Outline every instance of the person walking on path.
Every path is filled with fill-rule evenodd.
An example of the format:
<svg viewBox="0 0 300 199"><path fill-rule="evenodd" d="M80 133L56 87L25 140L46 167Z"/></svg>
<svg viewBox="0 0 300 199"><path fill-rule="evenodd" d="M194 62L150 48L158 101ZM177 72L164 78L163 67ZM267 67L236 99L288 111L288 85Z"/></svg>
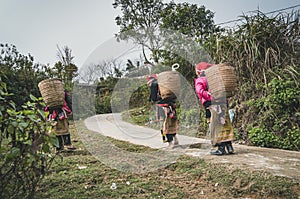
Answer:
<svg viewBox="0 0 300 199"><path fill-rule="evenodd" d="M214 102L208 109L210 109L211 113L211 119L210 130L211 138L213 146L219 147L216 151L212 151L211 154L214 155L225 155L226 153L226 149L229 154L233 154L234 152L232 144L232 141L235 139L232 124L231 124L229 115L228 110L228 102L226 99L226 102L218 101Z"/></svg>
<svg viewBox="0 0 300 199"><path fill-rule="evenodd" d="M156 74L152 74L152 75L147 77L147 84L150 88L150 93L148 101L152 103L150 104L155 104L159 103L162 99L160 95L160 93L157 78ZM164 121L165 117L165 114L163 108L159 106L156 106L155 109L156 109L155 112L156 113L155 118L155 122L159 123L160 121Z"/></svg>
<svg viewBox="0 0 300 199"><path fill-rule="evenodd" d="M165 119L162 128L161 132L163 137L163 141L168 143L169 144L168 147L172 149L174 146L179 145L179 142L177 136L177 132L179 127L179 123L176 110L176 104L174 101L174 100L169 99L165 99L163 100L157 104L158 106L163 107L163 109L165 113Z"/></svg>
<svg viewBox="0 0 300 199"><path fill-rule="evenodd" d="M65 90L64 94L65 98L64 99L64 103L63 107L59 108L51 108L47 106L44 111L49 111L49 115L48 120L53 123L52 124L54 128L53 130L56 134L57 140L58 138L59 145L56 149L59 151L64 149L71 150L75 150L76 148L72 145L71 140L71 138L69 128L69 123L68 119L72 114L72 102L70 96Z"/></svg>
<svg viewBox="0 0 300 199"><path fill-rule="evenodd" d="M195 68L196 73L197 77L194 80L195 90L198 97L201 103L205 109L206 121L208 124L210 123L211 113L209 109L207 108L212 105L211 104L213 99L209 91L207 79L205 75L205 70L210 67L212 66L212 64L204 62L200 62L202 63L197 64Z"/></svg>
<svg viewBox="0 0 300 199"><path fill-rule="evenodd" d="M228 113L226 113L228 103L226 102L219 101L215 100L209 91L208 83L205 74L205 70L212 66L212 64L205 62L201 62L195 66L195 71L197 76L194 80L195 91L201 103L205 109L206 116L206 120L209 126L209 129L213 146L218 147L216 151L211 152L212 155L225 155L226 153L225 147L230 155L234 152L232 145L232 141L234 138L233 130L232 126L230 122ZM212 104L213 101L213 106Z"/></svg>

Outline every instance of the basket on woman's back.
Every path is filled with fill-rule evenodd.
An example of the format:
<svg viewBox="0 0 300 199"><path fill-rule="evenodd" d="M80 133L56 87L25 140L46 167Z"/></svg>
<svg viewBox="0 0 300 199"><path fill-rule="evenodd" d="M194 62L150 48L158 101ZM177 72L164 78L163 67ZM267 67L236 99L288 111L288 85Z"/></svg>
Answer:
<svg viewBox="0 0 300 199"><path fill-rule="evenodd" d="M174 71L166 71L158 74L157 76L159 87L160 92L162 99L173 99L180 95L180 76L178 72Z"/></svg>
<svg viewBox="0 0 300 199"><path fill-rule="evenodd" d="M228 98L233 96L235 93L237 89L237 78L233 67L227 64L219 64L209 67L211 68L206 69L205 73L210 91L212 95L215 99L224 98L224 97Z"/></svg>
<svg viewBox="0 0 300 199"><path fill-rule="evenodd" d="M40 82L39 82L38 86L45 103L50 108L59 108L63 107L64 103L64 98L65 98L64 94L64 90L62 82L58 79L54 78L50 79L46 79Z"/></svg>

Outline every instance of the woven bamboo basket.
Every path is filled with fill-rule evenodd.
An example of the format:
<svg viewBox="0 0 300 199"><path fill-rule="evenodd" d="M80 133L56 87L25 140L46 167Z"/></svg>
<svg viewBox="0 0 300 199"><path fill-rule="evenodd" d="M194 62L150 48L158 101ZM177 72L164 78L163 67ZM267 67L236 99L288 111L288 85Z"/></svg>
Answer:
<svg viewBox="0 0 300 199"><path fill-rule="evenodd" d="M159 88L162 99L173 98L171 99L177 98L180 94L180 76L178 72L174 71L167 71L160 73L157 75L158 85L159 83Z"/></svg>
<svg viewBox="0 0 300 199"><path fill-rule="evenodd" d="M39 82L38 86L41 94L47 106L51 108L59 108L63 106L64 102L64 90L62 82L58 79L55 78L51 79L46 79L40 82Z"/></svg>
<svg viewBox="0 0 300 199"><path fill-rule="evenodd" d="M215 99L227 97L226 98L232 97L235 93L237 89L237 78L233 67L227 64L217 64L207 69L205 72L208 83L209 88L212 95Z"/></svg>

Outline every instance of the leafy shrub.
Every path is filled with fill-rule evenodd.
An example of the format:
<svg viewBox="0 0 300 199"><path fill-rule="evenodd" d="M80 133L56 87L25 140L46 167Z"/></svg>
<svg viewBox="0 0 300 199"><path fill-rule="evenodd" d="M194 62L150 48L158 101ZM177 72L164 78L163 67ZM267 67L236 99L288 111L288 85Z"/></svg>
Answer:
<svg viewBox="0 0 300 199"><path fill-rule="evenodd" d="M289 130L288 129L287 135L282 142L282 148L285 149L292 149L300 151L300 131L298 127L298 129L294 128Z"/></svg>
<svg viewBox="0 0 300 199"><path fill-rule="evenodd" d="M280 148L281 143L279 137L274 135L273 133L266 131L262 128L254 127L256 128L252 128L249 132L249 136L251 143L255 145L256 146L267 147L276 148Z"/></svg>
<svg viewBox="0 0 300 199"><path fill-rule="evenodd" d="M260 117L260 122L255 124L255 126L259 126L262 128L254 128L250 130L249 135L252 143L259 146L282 148L286 149L299 150L299 136L297 136L299 132L299 102L300 92L299 88L295 82L288 78L280 78L282 79L273 78L268 84L263 87L266 92L266 96L253 100L249 101L249 105L252 105L257 111L257 113Z"/></svg>
<svg viewBox="0 0 300 199"><path fill-rule="evenodd" d="M101 98L97 96L96 101L96 112L97 114L110 113L112 112L111 105L111 97L112 96L109 95L105 96L101 97Z"/></svg>
<svg viewBox="0 0 300 199"><path fill-rule="evenodd" d="M30 97L32 102L28 102L22 106L22 110L17 111L15 103L13 101L7 100L7 97L12 95L7 93L6 84L0 80L0 162L0 198L33 198L34 193L37 185L51 164L55 156L52 153L52 145L58 145L57 138L48 134L49 127L46 121L46 115L42 109L45 105L40 98L38 99L31 95Z"/></svg>
<svg viewBox="0 0 300 199"><path fill-rule="evenodd" d="M274 134L274 133L270 132L263 128L256 127L249 129L249 138L252 144L256 146L274 148L286 149L291 150L300 150L300 133L299 129L291 129L287 132L285 137L284 138Z"/></svg>
<svg viewBox="0 0 300 199"><path fill-rule="evenodd" d="M7 91L15 95L6 96L13 100L16 105L17 109L21 109L21 106L29 100L30 100L29 95L32 94L35 96L40 96L40 93L38 89L37 83L47 77L44 70L45 70L46 66L45 67L38 64L34 64L34 60L33 56L29 55L23 55L17 51L16 46L12 45L4 44L6 45L0 43L0 51L1 49L0 58L0 72L1 80L6 83Z"/></svg>

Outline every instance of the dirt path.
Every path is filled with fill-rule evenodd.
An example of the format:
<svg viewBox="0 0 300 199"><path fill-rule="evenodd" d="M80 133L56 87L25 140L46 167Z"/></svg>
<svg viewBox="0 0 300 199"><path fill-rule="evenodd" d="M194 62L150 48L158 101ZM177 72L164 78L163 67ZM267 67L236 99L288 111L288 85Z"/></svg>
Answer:
<svg viewBox="0 0 300 199"><path fill-rule="evenodd" d="M215 156L210 155L207 150L205 151L202 149L194 147L199 143L207 143L207 140L206 140L184 136L180 136L179 138L181 146L183 146L178 148L184 148L184 153L189 155L201 157L210 162L226 163L230 163L234 166L240 168L247 168L255 170L262 170L278 176L284 176L298 180L300 180L300 152L290 151L275 149L263 148L234 144L235 154L231 155ZM161 140L160 133L155 130L148 128L134 125L125 122L121 120L120 114L105 114L101 115L96 115L85 120L86 127L90 130L96 131L104 135L112 137L116 139L127 141L136 144L157 148L164 150L166 146ZM184 146L190 146L188 147L182 147Z"/></svg>
<svg viewBox="0 0 300 199"><path fill-rule="evenodd" d="M250 169L266 171L278 176L284 176L299 180L300 180L300 152L295 152L283 150L255 147L240 145L235 144L234 147L236 152L232 155L218 156L207 155L203 158L212 162L231 163L235 166L239 168L244 168L246 167ZM191 150L190 155L197 155L197 152Z"/></svg>

